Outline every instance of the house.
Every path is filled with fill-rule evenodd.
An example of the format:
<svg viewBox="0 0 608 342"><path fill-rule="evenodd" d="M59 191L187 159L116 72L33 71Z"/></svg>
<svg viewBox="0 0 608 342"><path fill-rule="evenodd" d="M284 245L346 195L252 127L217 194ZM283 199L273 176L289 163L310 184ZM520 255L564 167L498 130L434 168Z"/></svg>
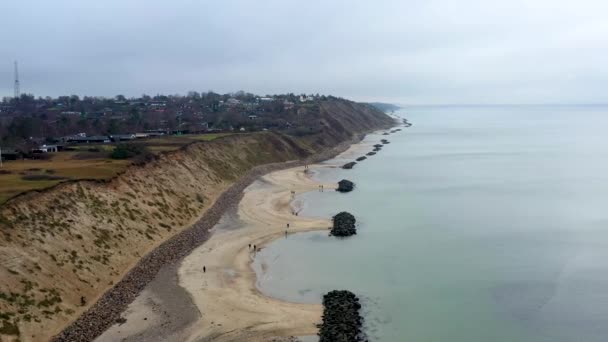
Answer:
<svg viewBox="0 0 608 342"><path fill-rule="evenodd" d="M227 105L231 107L237 106L237 105L241 104L241 101L235 98L229 98L226 102Z"/></svg>
<svg viewBox="0 0 608 342"><path fill-rule="evenodd" d="M157 102L153 102L149 103L149 107L153 109L158 109L167 107L166 106L166 102L162 101L155 101Z"/></svg>
<svg viewBox="0 0 608 342"><path fill-rule="evenodd" d="M300 102L303 102L314 101L314 96L300 95Z"/></svg>
<svg viewBox="0 0 608 342"><path fill-rule="evenodd" d="M111 141L109 137L107 136L88 136L90 137L84 136L85 137L79 136L73 136L71 137L66 137L66 142L77 143L110 143Z"/></svg>
<svg viewBox="0 0 608 342"><path fill-rule="evenodd" d="M294 108L295 104L292 102L286 100L283 102L284 108L284 110L289 110Z"/></svg>
<svg viewBox="0 0 608 342"><path fill-rule="evenodd" d="M71 115L69 116L81 115L81 112L73 111L64 111L60 113L62 114L60 115Z"/></svg>
<svg viewBox="0 0 608 342"><path fill-rule="evenodd" d="M136 135L134 134L121 134L117 135L114 135L110 136L111 140L115 142L124 141L128 141L136 139Z"/></svg>
<svg viewBox="0 0 608 342"><path fill-rule="evenodd" d="M258 116L256 115L250 115L248 116L249 120L254 120L258 119Z"/></svg>
<svg viewBox="0 0 608 342"><path fill-rule="evenodd" d="M135 138L138 139L148 138L150 135L147 133L135 133Z"/></svg>
<svg viewBox="0 0 608 342"><path fill-rule="evenodd" d="M239 130L239 131L244 132L246 131L245 127L241 127Z"/></svg>
<svg viewBox="0 0 608 342"><path fill-rule="evenodd" d="M151 130L146 130L145 133L148 134L149 137L163 136L167 134L169 130L165 129L153 129Z"/></svg>
<svg viewBox="0 0 608 342"><path fill-rule="evenodd" d="M0 151L0 159L5 160L16 160L20 157L21 153L16 150L17 149L11 148L2 148Z"/></svg>
<svg viewBox="0 0 608 342"><path fill-rule="evenodd" d="M37 150L41 152L42 153L47 153L58 152L59 148L57 145L49 145L43 144L45 145L39 146Z"/></svg>

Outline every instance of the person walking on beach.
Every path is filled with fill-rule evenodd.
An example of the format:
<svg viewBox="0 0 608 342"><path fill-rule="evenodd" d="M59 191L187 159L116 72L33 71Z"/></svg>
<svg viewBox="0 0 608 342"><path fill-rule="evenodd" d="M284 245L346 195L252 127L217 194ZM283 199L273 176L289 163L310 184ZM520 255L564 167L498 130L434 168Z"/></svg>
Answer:
<svg viewBox="0 0 608 342"><path fill-rule="evenodd" d="M206 273L206 268L207 267L203 266L203 273Z"/></svg>
<svg viewBox="0 0 608 342"><path fill-rule="evenodd" d="M287 226L288 229L290 226L290 224L288 222L286 226Z"/></svg>
<svg viewBox="0 0 608 342"><path fill-rule="evenodd" d="M250 245L249 243L248 248L251 249L251 244Z"/></svg>

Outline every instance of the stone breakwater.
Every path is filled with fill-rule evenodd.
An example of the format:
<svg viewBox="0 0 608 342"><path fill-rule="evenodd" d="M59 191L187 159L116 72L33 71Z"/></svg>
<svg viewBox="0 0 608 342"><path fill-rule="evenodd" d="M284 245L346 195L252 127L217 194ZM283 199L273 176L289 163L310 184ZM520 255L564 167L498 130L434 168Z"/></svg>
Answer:
<svg viewBox="0 0 608 342"><path fill-rule="evenodd" d="M344 169L351 169L358 163L354 162L350 162L345 164L341 167Z"/></svg>
<svg viewBox="0 0 608 342"><path fill-rule="evenodd" d="M338 182L338 186L336 189L336 191L341 192L349 192L354 190L355 184L351 181L344 179Z"/></svg>
<svg viewBox="0 0 608 342"><path fill-rule="evenodd" d="M261 165L253 168L223 193L195 224L164 242L146 255L126 274L124 278L108 291L91 307L69 326L51 340L55 342L79 342L92 341L106 330L118 320L121 314L145 287L150 282L154 279L163 266L181 261L185 257L209 238L209 230L215 226L225 212L232 207L238 205L243 195L243 190L261 176L271 172L318 162L332 158L344 151L352 144L360 141L361 137L345 142L305 160L294 161Z"/></svg>
<svg viewBox="0 0 608 342"><path fill-rule="evenodd" d="M324 309L323 318L323 322L319 326L319 342L334 342L338 341L349 342L366 341L361 331L363 320L360 312L361 306L356 295L349 291L345 290L334 290L324 295L323 300Z"/></svg>
<svg viewBox="0 0 608 342"><path fill-rule="evenodd" d="M357 234L356 233L356 221L355 217L351 214L347 212L340 212L332 218L333 222L333 226L330 233L334 236L345 237Z"/></svg>

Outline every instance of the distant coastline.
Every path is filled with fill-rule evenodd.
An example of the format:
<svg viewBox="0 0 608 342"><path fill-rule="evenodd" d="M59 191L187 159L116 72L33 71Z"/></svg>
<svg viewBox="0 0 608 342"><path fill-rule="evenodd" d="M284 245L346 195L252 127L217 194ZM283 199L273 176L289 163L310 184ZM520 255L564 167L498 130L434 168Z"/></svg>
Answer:
<svg viewBox="0 0 608 342"><path fill-rule="evenodd" d="M369 102L371 103L367 103L377 109L387 113L396 111L397 110L403 108L394 104L378 102Z"/></svg>

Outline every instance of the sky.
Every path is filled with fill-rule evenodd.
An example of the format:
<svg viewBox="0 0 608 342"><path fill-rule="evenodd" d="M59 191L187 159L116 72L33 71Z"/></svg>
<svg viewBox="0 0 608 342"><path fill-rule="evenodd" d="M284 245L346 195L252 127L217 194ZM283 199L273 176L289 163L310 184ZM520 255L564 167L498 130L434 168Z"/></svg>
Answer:
<svg viewBox="0 0 608 342"><path fill-rule="evenodd" d="M258 94L289 93L311 93L330 94L359 101L382 101L403 104L477 104L608 103L608 1L573 0L422 0L418 1L246 0L106 0L102 1L64 0L0 0L0 97L13 95L13 62L18 59L22 92L43 96L69 95L110 96L121 94L130 97L145 94L184 94L191 90L227 93L242 90Z"/></svg>

